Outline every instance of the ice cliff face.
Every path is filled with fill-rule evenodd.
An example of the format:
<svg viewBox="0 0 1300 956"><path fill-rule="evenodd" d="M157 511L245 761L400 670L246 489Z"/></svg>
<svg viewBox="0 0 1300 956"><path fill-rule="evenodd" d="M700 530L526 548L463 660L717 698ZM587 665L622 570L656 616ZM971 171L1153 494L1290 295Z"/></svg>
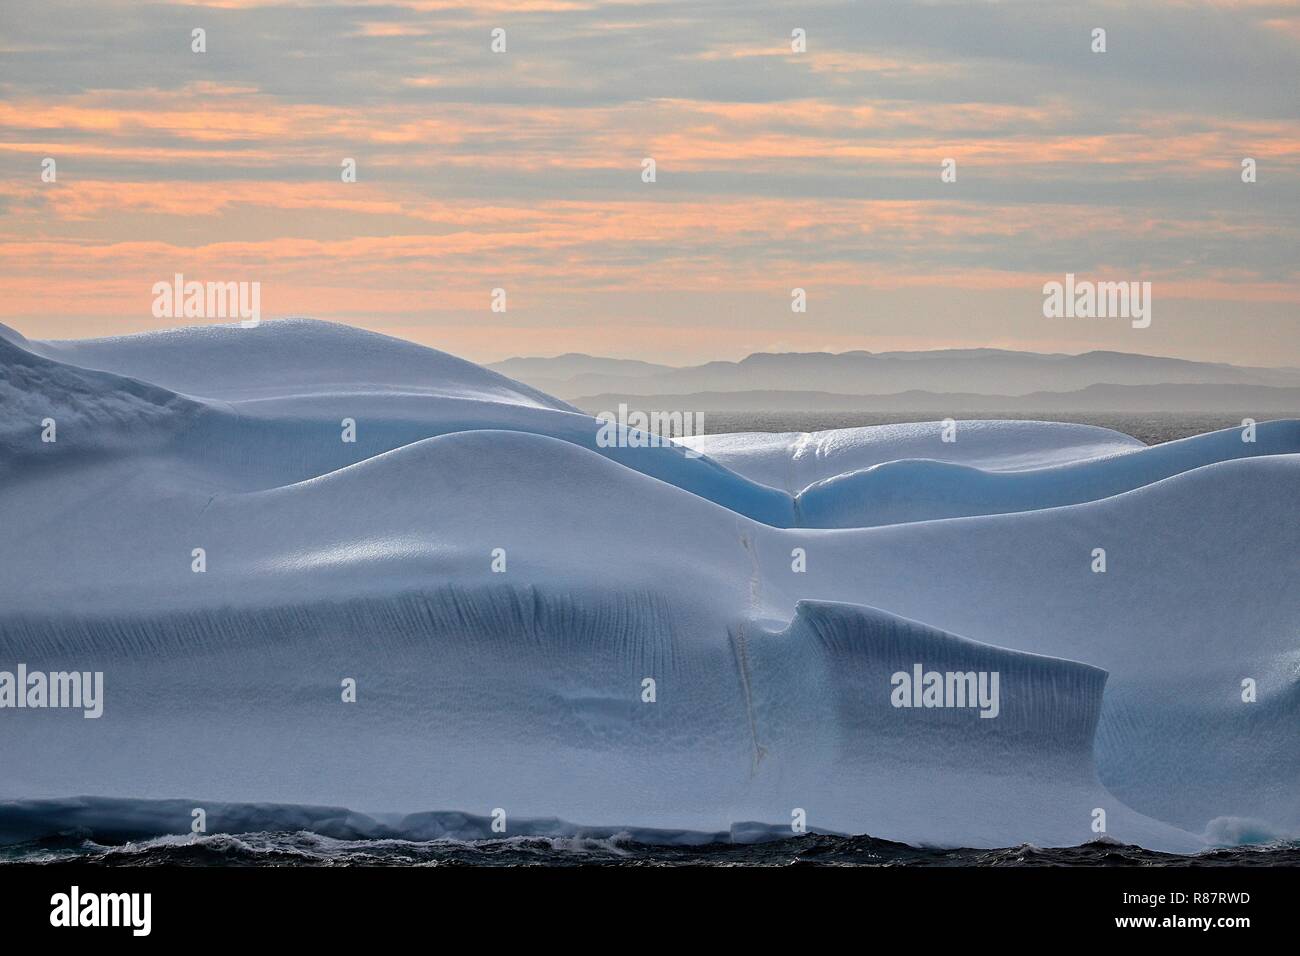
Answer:
<svg viewBox="0 0 1300 956"><path fill-rule="evenodd" d="M1300 833L1300 522L1300 422L1263 422L1249 443L1235 429L1148 449L1105 429L1046 423L958 423L955 442L942 441L939 422L800 436L710 436L685 447L601 447L596 421L538 392L440 352L338 326L301 321L189 330L90 342L32 343L7 330L0 337L0 676L23 664L29 672L103 672L103 717L68 709L0 707L0 840L76 823L112 833L188 832L190 808L208 806L231 828L257 815L247 804L274 804L285 820L333 827L345 812L502 811L509 833L551 818L596 825L716 834L744 821L838 831L938 845L1071 844L1106 837L1184 851L1231 832ZM397 816L384 832L427 833L430 818Z"/></svg>

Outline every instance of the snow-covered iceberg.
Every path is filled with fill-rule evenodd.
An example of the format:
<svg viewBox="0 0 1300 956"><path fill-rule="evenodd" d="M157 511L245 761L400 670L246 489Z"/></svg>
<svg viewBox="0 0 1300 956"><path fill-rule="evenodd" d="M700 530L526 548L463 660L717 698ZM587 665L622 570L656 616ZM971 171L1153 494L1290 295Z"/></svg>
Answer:
<svg viewBox="0 0 1300 956"><path fill-rule="evenodd" d="M326 323L290 321L75 342L31 342L6 329L0 340L0 672L103 672L103 716L45 708L0 708L0 841L65 826L141 834L188 831L191 807L211 808L212 827L276 818L356 833L426 833L503 812L510 832L623 828L680 839L792 825L938 845L1077 844L1099 835L1164 849L1191 850L1231 833L1300 833L1300 588L1300 423L1260 423L1253 443L1227 431L1148 449L1108 430L1047 423L960 423L957 442L941 443L938 423L802 437L712 436L679 445L602 447L595 419L503 376L427 348ZM996 674L996 708L952 697L988 685ZM933 700L898 678L947 681Z"/></svg>

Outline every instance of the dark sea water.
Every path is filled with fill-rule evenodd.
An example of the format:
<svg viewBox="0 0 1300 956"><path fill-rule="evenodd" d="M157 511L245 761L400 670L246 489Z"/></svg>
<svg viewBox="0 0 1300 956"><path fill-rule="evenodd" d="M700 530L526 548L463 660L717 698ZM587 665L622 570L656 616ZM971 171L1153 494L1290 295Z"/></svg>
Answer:
<svg viewBox="0 0 1300 956"><path fill-rule="evenodd" d="M889 866L928 867L965 866L1020 867L1049 866L1300 866L1300 843L1218 849L1186 857L1101 841L1069 848L1041 848L1027 845L995 849L924 849L865 836L810 835L750 844L718 843L699 846L659 845L616 837L519 837L502 839L413 841L396 839L343 840L305 831L173 836L109 845L71 835L0 848L0 863L56 864L81 862L109 866L500 866L523 865L568 866ZM707 433L764 431L789 432L933 420L933 413L896 414L775 412L706 414ZM1109 427L1153 445L1240 424L1248 414L1052 414L1042 418ZM978 418L1035 419L1023 413L981 413Z"/></svg>
<svg viewBox="0 0 1300 956"><path fill-rule="evenodd" d="M53 841L0 849L0 863L90 863L108 866L490 866L535 865L556 866L898 866L927 867L972 866L1021 867L1044 866L1300 866L1300 844L1214 850L1191 856L1157 853L1133 846L1099 842L1068 848L1013 847L998 849L923 849L864 836L847 837L812 834L750 845L660 846L615 838L546 838L526 837L473 841L340 840L300 831L172 837L108 846L82 840Z"/></svg>
<svg viewBox="0 0 1300 956"><path fill-rule="evenodd" d="M1300 843L1220 849L1183 857L1114 843L1091 843L1067 848L1011 847L1000 849L924 849L864 836L832 836L813 834L759 844L657 845L612 838L516 838L492 840L428 840L336 840L307 831L199 836L175 836L111 846L73 839L0 849L0 864L94 864L109 866L781 866L1300 866Z"/></svg>

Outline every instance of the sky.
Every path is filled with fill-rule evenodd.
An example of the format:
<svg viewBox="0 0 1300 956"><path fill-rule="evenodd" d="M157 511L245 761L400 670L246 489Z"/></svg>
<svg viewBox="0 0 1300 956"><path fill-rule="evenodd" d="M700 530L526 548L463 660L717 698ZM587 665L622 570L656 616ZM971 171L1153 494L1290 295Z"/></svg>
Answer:
<svg viewBox="0 0 1300 956"><path fill-rule="evenodd" d="M155 282L260 282L262 319L301 315L350 323L484 361L573 351L683 364L769 352L993 347L1068 352L1110 349L1243 364L1300 365L1300 4L1259 2L773 2L762 0L589 3L582 0L150 3L7 0L0 7L0 321L35 339L114 335L214 320L153 315ZM1069 273L1081 280L1151 282L1151 325L1136 329L1124 318L1045 318L1043 286ZM806 290L807 312L791 311L793 288ZM505 289L505 311L492 311L493 289ZM1243 159L1255 160L1255 182L1243 182ZM492 51L493 30L505 30L505 52ZM343 182L342 164L355 159L356 182ZM793 30L805 32L806 51L792 50ZM946 159L955 160L955 182L940 176ZM644 159L655 160L654 182L643 181ZM205 52L193 51L195 28L204 30Z"/></svg>

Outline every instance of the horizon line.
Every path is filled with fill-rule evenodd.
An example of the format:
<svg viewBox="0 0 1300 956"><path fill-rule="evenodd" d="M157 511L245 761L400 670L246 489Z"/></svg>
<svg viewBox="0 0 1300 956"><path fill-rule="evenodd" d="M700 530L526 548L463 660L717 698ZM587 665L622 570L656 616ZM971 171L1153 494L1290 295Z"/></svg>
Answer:
<svg viewBox="0 0 1300 956"><path fill-rule="evenodd" d="M820 349L805 351L753 351L738 359L716 358L690 364L678 365L635 357L567 351L554 355L512 355L506 358L488 361L470 359L456 352L389 332L383 332L335 319L322 319L307 315L286 315L259 321L259 325L287 322L310 322L344 327L397 340L457 357L488 368L516 361L553 361L565 358L578 358L624 362L635 362L675 370L697 368L713 364L737 365L757 356L821 356L840 357L854 355L881 357L901 355L924 355L943 352L991 352L1052 358L1076 358L1092 355L1128 356L1191 364L1282 371L1300 371L1300 365L1253 365L1221 360L1195 359L1152 353L1105 349L1091 349L1079 352L1045 351L988 346L942 346L925 349L894 349L881 351L859 348L837 352ZM146 329L105 336L32 339L16 327L0 321L0 328L16 333L25 340L50 343L99 341L150 336L201 328L214 328L239 325L239 319L225 322L199 322L156 329Z"/></svg>

